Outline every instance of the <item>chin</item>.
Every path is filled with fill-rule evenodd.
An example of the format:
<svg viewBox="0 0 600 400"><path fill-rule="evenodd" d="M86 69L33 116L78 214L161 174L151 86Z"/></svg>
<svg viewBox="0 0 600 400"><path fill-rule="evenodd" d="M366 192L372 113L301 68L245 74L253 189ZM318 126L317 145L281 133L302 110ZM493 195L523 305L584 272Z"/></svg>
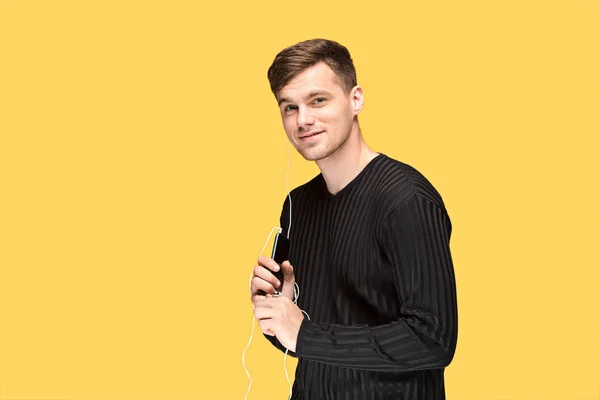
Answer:
<svg viewBox="0 0 600 400"><path fill-rule="evenodd" d="M324 159L330 156L333 152L328 149L307 149L309 150L299 151L299 152L305 160L310 161L319 161Z"/></svg>

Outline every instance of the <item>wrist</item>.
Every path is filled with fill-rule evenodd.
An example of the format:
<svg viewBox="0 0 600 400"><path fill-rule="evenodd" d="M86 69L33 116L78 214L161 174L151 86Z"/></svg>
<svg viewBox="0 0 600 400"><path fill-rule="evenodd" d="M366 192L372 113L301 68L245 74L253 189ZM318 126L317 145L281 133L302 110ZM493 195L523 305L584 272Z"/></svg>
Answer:
<svg viewBox="0 0 600 400"><path fill-rule="evenodd" d="M296 346L295 353L297 357L300 357L302 352L302 347L304 335L308 326L310 323L309 319L305 317L302 322L299 328L297 337L296 342Z"/></svg>

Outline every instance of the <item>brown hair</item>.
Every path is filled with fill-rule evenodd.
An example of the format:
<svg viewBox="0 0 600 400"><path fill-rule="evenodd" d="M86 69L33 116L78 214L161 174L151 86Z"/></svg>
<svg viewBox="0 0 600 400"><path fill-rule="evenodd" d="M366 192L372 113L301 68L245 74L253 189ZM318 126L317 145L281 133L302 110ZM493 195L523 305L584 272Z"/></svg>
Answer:
<svg viewBox="0 0 600 400"><path fill-rule="evenodd" d="M342 45L334 41L323 39L310 39L286 48L278 53L268 71L267 75L273 94L277 96L278 91L297 75L306 69L320 62L322 62L329 66L340 80L344 91L348 94L353 87L357 85L356 73L355 68L348 49Z"/></svg>

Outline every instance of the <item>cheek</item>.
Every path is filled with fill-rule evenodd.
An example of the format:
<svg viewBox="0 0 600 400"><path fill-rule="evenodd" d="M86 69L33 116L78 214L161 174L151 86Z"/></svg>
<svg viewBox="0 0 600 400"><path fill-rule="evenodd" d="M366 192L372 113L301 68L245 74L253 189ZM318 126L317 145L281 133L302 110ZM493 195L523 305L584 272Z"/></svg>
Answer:
<svg viewBox="0 0 600 400"><path fill-rule="evenodd" d="M289 120L285 120L284 118L283 122L283 126L287 136L289 138L293 137L293 133L295 132L295 126L293 122Z"/></svg>
<svg viewBox="0 0 600 400"><path fill-rule="evenodd" d="M335 120L339 118L339 110L336 109L332 107L330 108L326 108L319 110L319 111L315 116L317 120L325 122L332 122L337 121Z"/></svg>
<svg viewBox="0 0 600 400"><path fill-rule="evenodd" d="M317 115L317 119L323 122L331 125L342 126L346 126L348 120L352 120L351 114L347 108L337 105L334 107L326 107L318 111L320 111Z"/></svg>
<svg viewBox="0 0 600 400"><path fill-rule="evenodd" d="M282 117L282 122L283 126L287 133L292 127L293 123L290 118L284 117Z"/></svg>

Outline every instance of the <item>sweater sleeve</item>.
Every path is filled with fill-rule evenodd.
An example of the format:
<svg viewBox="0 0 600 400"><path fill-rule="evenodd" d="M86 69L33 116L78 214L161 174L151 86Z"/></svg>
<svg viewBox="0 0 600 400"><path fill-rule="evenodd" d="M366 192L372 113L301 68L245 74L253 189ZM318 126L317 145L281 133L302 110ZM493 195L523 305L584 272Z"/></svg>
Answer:
<svg viewBox="0 0 600 400"><path fill-rule="evenodd" d="M277 338L276 336L271 336L264 334L263 334L271 343L274 346L281 351L285 353L286 349L280 342ZM297 357L296 353L290 350L288 350L288 355L292 356L293 357Z"/></svg>
<svg viewBox="0 0 600 400"><path fill-rule="evenodd" d="M296 349L296 357L352 368L379 371L405 371L440 368L448 366L454 355L457 339L457 304L454 272L449 243L451 232L451 222L445 210L432 202L418 196L414 196L388 215L383 224L380 234L380 241L386 258L393 270L400 306L400 318L390 323L376 326L360 325L351 326L331 324L320 324L304 320L300 328Z"/></svg>

